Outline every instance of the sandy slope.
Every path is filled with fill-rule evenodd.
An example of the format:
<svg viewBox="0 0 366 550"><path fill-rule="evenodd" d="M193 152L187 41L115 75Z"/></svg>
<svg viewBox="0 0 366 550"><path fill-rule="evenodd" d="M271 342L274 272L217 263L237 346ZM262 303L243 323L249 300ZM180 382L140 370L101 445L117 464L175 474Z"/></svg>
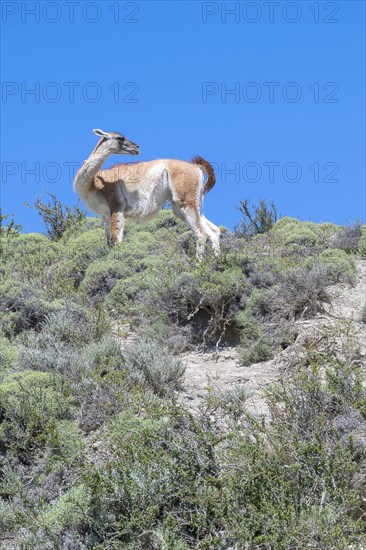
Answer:
<svg viewBox="0 0 366 550"><path fill-rule="evenodd" d="M196 353L188 353L183 356L187 363L184 389L180 395L180 399L190 410L195 411L200 407L209 388L215 388L221 390L241 385L247 390L250 396L247 402L248 408L252 412L258 415L269 415L263 396L263 389L269 384L277 380L286 361L296 354L300 353L300 349L306 338L314 337L323 326L330 326L341 320L345 324L352 325L352 330L366 355L366 325L358 320L366 298L366 260L358 260L357 265L357 281L354 287L347 285L337 285L329 289L332 300L324 313L310 320L297 322L299 335L294 344L279 354L272 360L255 364L248 367L238 366L238 357L235 349L224 349L217 355L213 353L200 354Z"/></svg>

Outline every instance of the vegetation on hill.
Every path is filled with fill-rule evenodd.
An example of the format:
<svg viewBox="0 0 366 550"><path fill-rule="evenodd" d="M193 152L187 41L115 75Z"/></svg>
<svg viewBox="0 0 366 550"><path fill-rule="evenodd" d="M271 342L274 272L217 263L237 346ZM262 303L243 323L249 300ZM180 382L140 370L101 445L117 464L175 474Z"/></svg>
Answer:
<svg viewBox="0 0 366 550"><path fill-rule="evenodd" d="M218 259L209 252L202 264L196 261L192 233L166 209L146 225L127 224L123 246L109 248L102 223L76 209L65 209L56 201L59 218L52 215L52 203L47 204L48 237L40 234L22 234L14 222L1 226L0 366L0 548L39 549L226 549L359 548L366 543L365 511L359 503L365 465L366 433L366 391L360 368L362 357L349 327L339 326L340 346L331 346L335 335L324 333L317 342L308 342L302 356L289 365L286 381L267 392L272 422L263 422L246 411L244 391L208 392L200 414L193 415L179 404L178 394L184 382L185 366L180 354L192 349L214 350L228 344L236 346L244 366L269 359L296 341L296 320L316 316L330 299L329 285L356 282L356 256L366 255L366 226L339 227L330 223L315 224L286 217L277 220L277 211L262 204L249 221L245 217L235 233L222 229L222 251ZM135 342L126 346L122 342L132 333Z"/></svg>

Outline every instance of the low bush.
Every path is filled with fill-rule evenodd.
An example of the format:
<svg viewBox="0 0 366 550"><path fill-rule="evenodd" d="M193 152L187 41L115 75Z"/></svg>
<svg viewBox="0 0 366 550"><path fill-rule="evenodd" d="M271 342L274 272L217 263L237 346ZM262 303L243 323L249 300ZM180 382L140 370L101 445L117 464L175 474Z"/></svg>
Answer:
<svg viewBox="0 0 366 550"><path fill-rule="evenodd" d="M355 263L352 257L343 250L328 249L321 252L318 256L308 259L305 263L305 265L310 267L314 266L325 270L325 277L324 284L331 285L339 282L352 283L354 284L356 279L356 270Z"/></svg>
<svg viewBox="0 0 366 550"><path fill-rule="evenodd" d="M19 452L34 447L38 444L44 443L48 426L56 419L69 418L72 412L72 407L65 387L61 380L48 373L32 371L23 371L6 377L0 386L0 394L1 412L3 420L0 426L0 438L3 445L13 447Z"/></svg>
<svg viewBox="0 0 366 550"><path fill-rule="evenodd" d="M240 330L240 344L237 349L241 363L245 365L268 360L273 356L273 352L270 340L264 331L262 327L251 314L248 310L239 312L236 318L237 323Z"/></svg>
<svg viewBox="0 0 366 550"><path fill-rule="evenodd" d="M43 235L37 233L21 234L16 238L7 239L2 248L4 264L12 277L16 276L20 280L26 282L37 281L38 285L43 286L47 286L50 284L52 267L61 258L62 250L58 244L50 241Z"/></svg>
<svg viewBox="0 0 366 550"><path fill-rule="evenodd" d="M47 532L51 534L51 540L53 535L58 535L64 530L71 529L76 526L80 527L84 524L88 524L87 512L90 501L90 497L87 491L83 485L79 485L71 488L65 493L44 512L38 518L39 523Z"/></svg>
<svg viewBox="0 0 366 550"><path fill-rule="evenodd" d="M357 253L362 231L362 227L359 222L347 227L344 227L339 230L330 237L329 242L330 246L334 248L338 248L348 253Z"/></svg>
<svg viewBox="0 0 366 550"><path fill-rule="evenodd" d="M322 310L323 303L329 302L329 298L326 288L328 282L326 269L323 267L314 267L312 270L305 267L297 267L281 274L279 284L268 293L266 306L269 310L272 317L285 319L290 321L301 317L308 318L313 316Z"/></svg>
<svg viewBox="0 0 366 550"><path fill-rule="evenodd" d="M0 336L0 381L5 373L15 366L18 355L18 346L13 344L6 338Z"/></svg>
<svg viewBox="0 0 366 550"><path fill-rule="evenodd" d="M60 309L61 305L58 301L49 301L46 292L39 289L33 285L9 278L4 280L0 285L0 303L1 321L0 328L4 335L10 338L30 329L39 330L41 326L44 322L48 314Z"/></svg>
<svg viewBox="0 0 366 550"><path fill-rule="evenodd" d="M86 295L91 305L96 305L102 303L104 299L110 292L119 280L128 278L129 274L128 268L124 265L122 260L117 260L109 258L103 261L96 261L92 263L86 271L85 276L80 286L80 292Z"/></svg>
<svg viewBox="0 0 366 550"><path fill-rule="evenodd" d="M124 367L130 380L144 388L148 389L160 396L169 395L174 390L179 388L183 379L185 367L182 361L174 357L164 348L156 342L151 340L138 342L130 348L126 350Z"/></svg>
<svg viewBox="0 0 366 550"><path fill-rule="evenodd" d="M366 225L363 225L361 229L361 235L358 246L358 250L360 254L364 257L366 257Z"/></svg>
<svg viewBox="0 0 366 550"><path fill-rule="evenodd" d="M92 229L84 233L76 233L76 236L70 236L64 243L64 248L63 259L54 271L54 275L57 280L68 280L76 289L80 284L87 269L92 262L100 259L108 255L109 251L105 231L101 229Z"/></svg>

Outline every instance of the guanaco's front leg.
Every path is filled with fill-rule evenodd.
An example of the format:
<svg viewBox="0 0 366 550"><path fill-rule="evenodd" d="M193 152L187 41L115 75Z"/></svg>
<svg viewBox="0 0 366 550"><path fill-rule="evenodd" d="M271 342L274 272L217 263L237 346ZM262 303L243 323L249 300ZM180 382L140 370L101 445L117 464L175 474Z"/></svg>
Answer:
<svg viewBox="0 0 366 550"><path fill-rule="evenodd" d="M117 244L121 244L123 236L124 226L124 222L125 222L123 213L119 211L112 211L110 219L110 242L112 246Z"/></svg>

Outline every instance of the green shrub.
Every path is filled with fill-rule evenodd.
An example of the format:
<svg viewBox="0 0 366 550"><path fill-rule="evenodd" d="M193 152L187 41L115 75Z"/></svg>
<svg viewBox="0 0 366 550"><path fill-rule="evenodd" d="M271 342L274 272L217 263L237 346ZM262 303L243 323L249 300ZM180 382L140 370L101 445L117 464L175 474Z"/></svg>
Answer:
<svg viewBox="0 0 366 550"><path fill-rule="evenodd" d="M267 232L274 226L278 218L277 208L273 202L268 206L265 200L261 199L258 206L250 205L249 199L246 199L240 202L238 209L242 213L242 218L239 223L235 227L235 233L240 236L250 237Z"/></svg>
<svg viewBox="0 0 366 550"><path fill-rule="evenodd" d="M62 205L61 201L52 193L47 193L49 198L49 202L43 202L40 197L37 197L33 206L31 206L26 202L26 206L35 209L38 214L40 215L45 226L47 236L52 240L55 241L59 240L68 228L74 225L78 225L86 217L86 212L80 209L77 203L72 207Z"/></svg>
<svg viewBox="0 0 366 550"><path fill-rule="evenodd" d="M134 382L148 389L161 396L170 394L173 390L178 389L182 381L185 371L185 367L182 361L174 357L164 348L156 342L143 340L126 350L125 355L125 368L130 379Z"/></svg>
<svg viewBox="0 0 366 550"><path fill-rule="evenodd" d="M358 246L358 250L361 255L366 257L366 225L363 225L361 235Z"/></svg>
<svg viewBox="0 0 366 550"><path fill-rule="evenodd" d="M273 227L273 233L280 243L286 246L296 245L301 246L311 247L316 245L319 239L317 229L317 225L310 222L301 222L295 219L286 217L279 220Z"/></svg>
<svg viewBox="0 0 366 550"><path fill-rule="evenodd" d="M123 319L132 321L133 318L137 317L146 311L146 290L147 288L146 273L138 273L138 274L118 280L106 298L104 304L105 308L111 313L116 316L122 316Z"/></svg>
<svg viewBox="0 0 366 550"><path fill-rule="evenodd" d="M185 326L189 323L192 341L202 345L213 344L217 345L236 331L235 318L243 292L247 285L246 277L238 266L220 270L208 259L201 266L189 268L183 264L175 270L170 271L166 270L163 276L156 273L154 279L150 277L147 299L152 311L168 316L172 322Z"/></svg>
<svg viewBox="0 0 366 550"><path fill-rule="evenodd" d="M91 230L99 229L104 229L102 220L98 217L86 217L78 223L72 225L67 229L65 231L60 239L60 243L67 245L70 239L74 239L83 235Z"/></svg>
<svg viewBox="0 0 366 550"><path fill-rule="evenodd" d="M87 511L90 501L89 493L83 485L77 485L70 489L60 497L58 501L49 506L38 518L42 527L53 534L60 534L64 529L76 527L88 523Z"/></svg>
<svg viewBox="0 0 366 550"><path fill-rule="evenodd" d="M51 266L60 259L62 251L59 245L50 241L43 235L37 233L21 234L19 237L7 240L7 244L3 249L3 260L8 273L13 276L16 275L22 280L26 282L37 280L42 285L48 285L50 280Z"/></svg>
<svg viewBox="0 0 366 550"><path fill-rule="evenodd" d="M39 330L47 315L60 309L61 305L58 301L49 301L46 292L37 288L33 285L22 282L18 280L5 279L0 285L0 294L1 330L6 336L10 338L26 330L32 329Z"/></svg>
<svg viewBox="0 0 366 550"><path fill-rule="evenodd" d="M58 280L62 279L66 279L77 288L81 282L89 265L94 261L106 256L109 252L109 248L107 243L105 231L102 229L92 229L84 233L68 238L64 245L63 259L55 271L55 276Z"/></svg>
<svg viewBox="0 0 366 550"><path fill-rule="evenodd" d="M120 279L128 277L129 273L128 267L124 264L122 260L115 260L108 257L106 260L93 262L88 268L85 274L85 276L80 286L80 291L85 294L92 305L100 304L113 288Z"/></svg>
<svg viewBox="0 0 366 550"><path fill-rule="evenodd" d="M114 368L120 366L123 362L123 354L121 348L121 346L116 339L110 336L106 336L99 341L90 343L90 345L85 348L84 353L85 358L93 369L103 369L107 367Z"/></svg>
<svg viewBox="0 0 366 550"><path fill-rule="evenodd" d="M56 419L68 418L72 411L70 401L60 380L48 373L32 371L23 371L7 376L0 386L0 400L3 419L1 426L1 441L7 445L22 449L44 442L46 428Z"/></svg>
<svg viewBox="0 0 366 550"><path fill-rule="evenodd" d="M71 465L77 461L81 462L83 458L84 444L83 435L80 429L72 420L61 420L55 422L48 430L48 444L52 450L52 455L54 459L56 458L66 464Z"/></svg>
<svg viewBox="0 0 366 550"><path fill-rule="evenodd" d="M326 270L326 284L333 284L339 282L355 283L356 277L356 270L355 263L352 257L343 250L329 249L321 252L318 257L309 258L304 264L309 267L318 266Z"/></svg>
<svg viewBox="0 0 366 550"><path fill-rule="evenodd" d="M10 342L8 339L0 336L0 381L1 381L3 374L14 366L18 355L18 347Z"/></svg>
<svg viewBox="0 0 366 550"><path fill-rule="evenodd" d="M271 343L258 322L257 322L248 310L238 312L236 319L240 331L240 344L237 349L241 364L248 365L258 362L266 361L272 358L273 354Z"/></svg>

